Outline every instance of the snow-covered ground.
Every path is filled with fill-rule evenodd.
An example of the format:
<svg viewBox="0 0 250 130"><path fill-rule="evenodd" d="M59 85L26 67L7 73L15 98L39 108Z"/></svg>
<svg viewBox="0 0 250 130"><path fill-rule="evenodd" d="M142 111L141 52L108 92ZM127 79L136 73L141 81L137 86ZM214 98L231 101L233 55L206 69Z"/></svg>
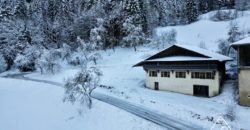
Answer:
<svg viewBox="0 0 250 130"><path fill-rule="evenodd" d="M155 124L142 119L115 107L99 101L94 100L93 108L91 110L83 109L82 115L78 115L78 109L80 109L80 106L62 102L63 95L64 91L62 88L55 86L46 84L20 80L14 79L10 79L0 78L0 130L99 130L103 129L110 130L128 130L155 129L159 130L163 128Z"/></svg>
<svg viewBox="0 0 250 130"><path fill-rule="evenodd" d="M103 59L99 61L97 66L102 70L103 74L101 84L106 86L110 86L114 88L109 89L105 88L98 88L95 92L106 94L138 105L143 106L159 113L162 113L176 118L182 120L199 125L207 129L217 122L217 118L223 117L234 129L241 128L247 129L250 128L249 120L248 118L250 115L250 109L237 105L237 101L235 99L235 95L234 93L236 85L235 81L226 81L222 94L218 96L211 98L204 98L163 91L156 91L148 89L144 87L145 81L145 74L144 70L140 67L133 68L132 66L138 62L144 59L150 54L152 54L157 51L148 47L140 46L142 47L138 47L138 51L134 53L133 49L121 48L116 48L115 52L112 50L108 50L102 53ZM44 79L53 81L62 82L69 76L79 71L79 68L68 68L62 72L55 75L41 75L37 72L25 76L32 78ZM230 122L230 115L236 116L234 120Z"/></svg>
<svg viewBox="0 0 250 130"><path fill-rule="evenodd" d="M227 37L230 26L230 21L211 21L210 18L211 17L216 13L216 11L212 11L212 12L207 13L200 16L200 20L189 25L177 26L161 27L156 30L156 34L160 34L166 31L168 31L172 29L175 29L177 33L177 39L176 39L178 43L182 43L187 44L199 46L200 43L205 43L206 47L211 50L216 51L218 51L218 45L217 41L220 39L226 39ZM250 11L246 11L244 12L239 14L238 18L233 21L238 24L239 28L239 30L244 32L245 33L250 30L250 23L249 25L250 17Z"/></svg>
<svg viewBox="0 0 250 130"><path fill-rule="evenodd" d="M145 56L152 52L152 48L150 53L147 47L146 50L143 46L138 52L134 52L126 49L117 49L112 55L106 54L100 64L103 74L102 84L114 87L114 89L98 89L97 91L101 93L105 93L134 103L139 104L158 112L173 116L180 119L191 123L195 123L208 128L215 123L217 118L224 115L231 114L229 111L234 106L233 113L237 113L234 121L229 121L229 123L233 125L234 128L238 128L240 124L240 128L248 129L250 126L250 120L246 117L250 115L250 109L239 106L234 99L234 95L233 91L236 86L235 82L231 81L226 82L222 94L216 97L212 98L204 98L185 95L171 92L161 91L157 91L151 90L144 88L145 80L145 73L142 68L131 68L134 64L145 58ZM243 112L246 115L242 116Z"/></svg>
<svg viewBox="0 0 250 130"><path fill-rule="evenodd" d="M147 45L138 47L136 53L133 49L123 48L116 48L115 51L111 50L101 51L102 59L98 61L97 67L101 69L103 73L101 84L107 86L111 86L111 89L105 88L98 88L95 92L106 94L136 104L143 106L157 112L176 117L178 119L197 124L202 126L207 129L211 128L217 121L222 116L234 130L241 128L246 130L250 128L250 108L243 107L238 105L235 99L235 81L226 81L222 94L212 98L203 98L163 91L155 91L144 88L145 80L145 71L140 67L133 68L132 66L159 51ZM8 80L10 88L6 88L6 85L2 87L2 83L3 79L0 80L0 101L1 105L10 107L5 109L0 107L0 112L5 113L13 114L11 118L3 117L9 119L7 123L13 123L12 118L22 120L27 119L18 119L26 117L26 114L14 117L15 114L25 113L27 105L33 105L27 108L36 107L28 114L29 120L34 118L31 113L38 114L41 110L40 103L30 100L35 97L41 102L43 106L50 106L54 108L51 111L55 113L54 117L48 118L60 125L52 125L53 121L47 121L45 116L49 108L43 107L46 110L41 115L46 122L51 125L51 129L57 129L78 128L95 129L102 128L113 129L117 128L117 124L122 124L123 129L146 129L161 129L157 126L106 104L96 101L94 103L93 111L82 117L78 117L75 112L76 106L61 103L62 94L62 90L58 88L49 87L49 89L44 89L42 83L36 90L25 83L21 84L20 81L14 81ZM158 28L156 32L160 33L173 28L177 30L177 42L181 44L191 44L197 46L203 41L209 50L217 51L217 39L226 38L230 21L215 22L208 19L214 12L210 12L201 16L199 21L189 25ZM42 75L38 72L32 73L25 76L32 78L49 80L63 83L66 78L74 75L81 68L73 67L65 67L62 71L54 75ZM249 12L245 12L244 17L240 17L236 19L241 29L246 30L250 28L250 17ZM12 104L22 104L27 104L21 107L20 111ZM229 115L235 116L231 122ZM0 124L4 118L0 115ZM90 117L94 112L97 117ZM29 125L25 127L31 127L36 125ZM16 88L16 84L21 87ZM28 93L27 98L24 93ZM18 99L15 99L17 94ZM63 109L58 111L58 108ZM112 115L113 112L117 113ZM58 120L56 117L58 114Z"/></svg>

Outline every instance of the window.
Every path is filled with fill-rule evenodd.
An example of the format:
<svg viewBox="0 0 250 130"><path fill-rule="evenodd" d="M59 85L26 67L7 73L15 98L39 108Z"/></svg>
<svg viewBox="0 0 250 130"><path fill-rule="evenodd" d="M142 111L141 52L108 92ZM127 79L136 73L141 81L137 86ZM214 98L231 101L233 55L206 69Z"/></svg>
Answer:
<svg viewBox="0 0 250 130"><path fill-rule="evenodd" d="M192 72L191 76L192 78L203 79L214 79L215 74L212 72Z"/></svg>
<svg viewBox="0 0 250 130"><path fill-rule="evenodd" d="M199 73L200 79L205 79L206 77L206 73L205 72L201 72Z"/></svg>
<svg viewBox="0 0 250 130"><path fill-rule="evenodd" d="M191 74L191 78L195 78L199 77L199 73L197 72L192 72Z"/></svg>
<svg viewBox="0 0 250 130"><path fill-rule="evenodd" d="M170 72L168 71L162 71L161 73L161 77L170 77Z"/></svg>
<svg viewBox="0 0 250 130"><path fill-rule="evenodd" d="M206 78L209 79L214 79L215 74L211 72L206 72Z"/></svg>
<svg viewBox="0 0 250 130"><path fill-rule="evenodd" d="M149 76L152 77L157 77L157 71L149 71Z"/></svg>
<svg viewBox="0 0 250 130"><path fill-rule="evenodd" d="M186 78L186 72L176 72L176 78Z"/></svg>

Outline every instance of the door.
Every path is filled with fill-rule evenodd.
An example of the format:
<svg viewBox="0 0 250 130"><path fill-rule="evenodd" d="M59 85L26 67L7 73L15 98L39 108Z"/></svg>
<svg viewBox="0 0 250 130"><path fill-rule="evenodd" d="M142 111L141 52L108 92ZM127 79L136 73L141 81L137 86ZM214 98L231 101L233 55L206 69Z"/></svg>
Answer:
<svg viewBox="0 0 250 130"><path fill-rule="evenodd" d="M201 85L194 85L193 88L193 95L197 96L208 97L209 97L209 86Z"/></svg>
<svg viewBox="0 0 250 130"><path fill-rule="evenodd" d="M155 90L159 90L159 83L157 82L154 83L154 88Z"/></svg>

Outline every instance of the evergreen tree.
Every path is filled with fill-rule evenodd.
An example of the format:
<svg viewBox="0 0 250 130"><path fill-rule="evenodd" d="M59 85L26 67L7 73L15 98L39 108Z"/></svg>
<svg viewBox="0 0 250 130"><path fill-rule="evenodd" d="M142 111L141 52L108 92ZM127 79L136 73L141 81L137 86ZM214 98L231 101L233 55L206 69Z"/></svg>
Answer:
<svg viewBox="0 0 250 130"><path fill-rule="evenodd" d="M199 14L205 13L209 11L209 9L210 11L209 6L207 1L209 0L199 0L198 3L198 8Z"/></svg>
<svg viewBox="0 0 250 130"><path fill-rule="evenodd" d="M15 12L15 16L20 19L25 20L28 18L28 14L26 5L26 1L24 0L19 0L16 7Z"/></svg>
<svg viewBox="0 0 250 130"><path fill-rule="evenodd" d="M13 10L10 5L10 3L6 0L2 1L0 3L0 22L4 19L2 18L6 18L9 19L13 14Z"/></svg>
<svg viewBox="0 0 250 130"><path fill-rule="evenodd" d="M0 73L5 71L7 68L7 64L2 54L0 54Z"/></svg>
<svg viewBox="0 0 250 130"><path fill-rule="evenodd" d="M235 0L235 8L238 10L243 11L247 9L250 9L250 1L248 0Z"/></svg>
<svg viewBox="0 0 250 130"><path fill-rule="evenodd" d="M48 0L48 7L46 11L47 16L44 17L48 17L51 22L54 22L59 11L59 9L61 2L60 0Z"/></svg>
<svg viewBox="0 0 250 130"><path fill-rule="evenodd" d="M187 21L185 22L190 23L191 23L197 20L198 16L197 6L194 0L187 0L186 7L186 13Z"/></svg>
<svg viewBox="0 0 250 130"><path fill-rule="evenodd" d="M136 46L140 44L141 44L146 41L144 35L144 34L141 27L139 26L137 27L131 23L131 19L128 19L128 21L127 19L123 25L123 27L126 31L127 35L123 38L121 42L123 46L132 47L133 47L136 52Z"/></svg>

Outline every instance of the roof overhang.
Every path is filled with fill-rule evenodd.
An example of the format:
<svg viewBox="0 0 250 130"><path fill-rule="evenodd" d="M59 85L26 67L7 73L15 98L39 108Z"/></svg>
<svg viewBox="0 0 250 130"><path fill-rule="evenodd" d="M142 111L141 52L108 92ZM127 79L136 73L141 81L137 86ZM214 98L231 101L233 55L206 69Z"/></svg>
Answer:
<svg viewBox="0 0 250 130"><path fill-rule="evenodd" d="M243 39L238 41L231 44L229 45L235 49L238 47L243 46L249 46L250 44L250 37L245 38Z"/></svg>
<svg viewBox="0 0 250 130"><path fill-rule="evenodd" d="M250 46L250 43L245 43L243 44L231 44L230 46L235 49L237 49L239 47L246 46Z"/></svg>

